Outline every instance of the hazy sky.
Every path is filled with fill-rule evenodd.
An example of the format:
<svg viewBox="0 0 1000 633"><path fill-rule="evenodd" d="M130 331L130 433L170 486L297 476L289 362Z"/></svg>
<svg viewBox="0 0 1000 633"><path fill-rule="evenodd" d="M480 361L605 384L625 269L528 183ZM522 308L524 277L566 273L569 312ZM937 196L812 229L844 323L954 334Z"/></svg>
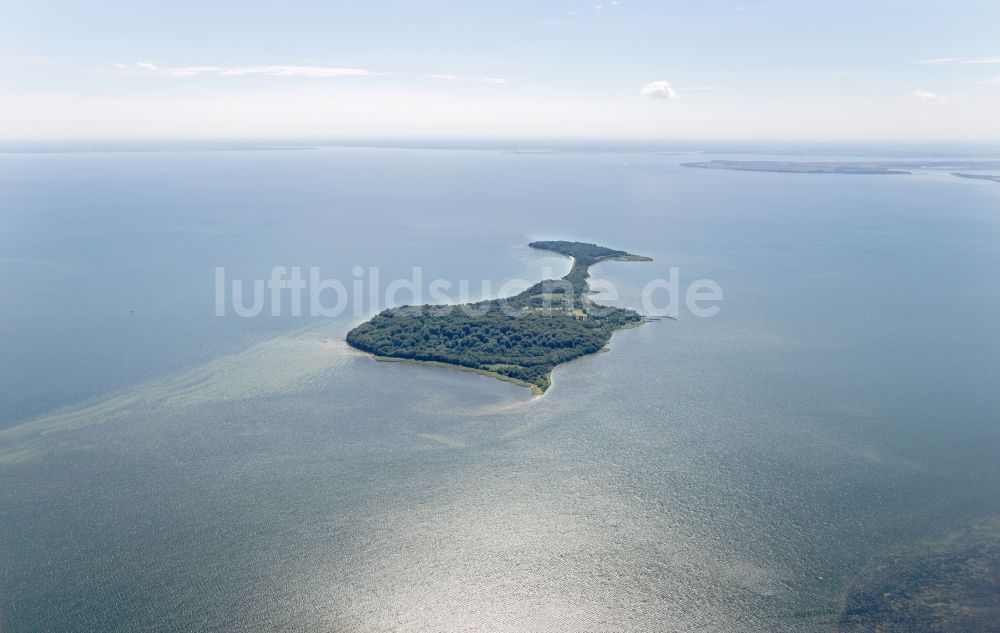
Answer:
<svg viewBox="0 0 1000 633"><path fill-rule="evenodd" d="M249 1L123 0L81 1L3 0L0 24L0 139L367 137L445 137L574 136L578 137L1000 140L1000 0L898 0L648 0L455 1L255 2Z"/></svg>

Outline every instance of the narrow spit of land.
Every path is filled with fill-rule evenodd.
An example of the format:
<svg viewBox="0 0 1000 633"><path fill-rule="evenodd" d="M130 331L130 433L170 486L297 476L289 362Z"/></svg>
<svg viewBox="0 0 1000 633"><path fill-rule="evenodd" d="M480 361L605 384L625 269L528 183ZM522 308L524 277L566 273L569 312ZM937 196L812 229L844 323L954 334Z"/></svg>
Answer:
<svg viewBox="0 0 1000 633"><path fill-rule="evenodd" d="M956 173L954 172L950 175L957 177L966 179L981 180L990 181L1000 183L1000 175L976 174Z"/></svg>
<svg viewBox="0 0 1000 633"><path fill-rule="evenodd" d="M742 171L757 171L787 173L822 173L845 174L900 175L910 174L912 172L899 168L899 164L867 163L802 162L756 161L722 160L713 160L709 162L700 162L682 163L682 167L690 167L706 169L718 169Z"/></svg>
<svg viewBox="0 0 1000 633"><path fill-rule="evenodd" d="M459 305L405 306L385 310L349 332L346 341L353 347L386 360L409 360L454 367L488 375L531 388L534 393L541 394L551 385L551 373L555 366L604 348L616 330L640 324L644 318L635 311L597 304L589 298L589 268L598 262L610 260L647 261L652 259L587 243L563 241L537 241L528 246L562 254L573 258L572 270L563 279L543 281L512 297Z"/></svg>
<svg viewBox="0 0 1000 633"><path fill-rule="evenodd" d="M738 160L712 160L710 161L681 163L682 167L719 170L811 174L884 175L909 175L920 172L933 171L978 170L993 170L1000 169L1000 161L987 160L919 161L914 160L894 161L827 162L823 161L760 161ZM995 180L997 176L952 173L956 176L976 179Z"/></svg>

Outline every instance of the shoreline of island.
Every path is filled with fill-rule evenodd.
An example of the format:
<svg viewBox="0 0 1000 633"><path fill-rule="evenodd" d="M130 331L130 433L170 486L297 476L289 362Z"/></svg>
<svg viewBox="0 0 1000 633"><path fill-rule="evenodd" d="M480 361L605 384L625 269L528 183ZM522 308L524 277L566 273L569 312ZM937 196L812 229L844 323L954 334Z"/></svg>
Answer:
<svg viewBox="0 0 1000 633"><path fill-rule="evenodd" d="M539 397L544 395L547 391L532 383L484 369L471 367L438 361L432 361L401 357L381 356L373 353L358 349L362 353L376 361L383 362L394 362L409 363L478 374L530 389L534 397ZM548 373L548 378L550 385L552 372Z"/></svg>

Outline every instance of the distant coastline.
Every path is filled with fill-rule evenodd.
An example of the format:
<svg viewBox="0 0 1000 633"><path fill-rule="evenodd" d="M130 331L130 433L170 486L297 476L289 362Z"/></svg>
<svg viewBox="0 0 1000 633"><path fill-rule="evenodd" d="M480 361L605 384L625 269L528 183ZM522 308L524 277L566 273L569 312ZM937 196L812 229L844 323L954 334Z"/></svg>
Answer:
<svg viewBox="0 0 1000 633"><path fill-rule="evenodd" d="M894 169L875 163L836 163L814 162L786 162L719 160L713 160L708 162L702 162L682 163L681 166L708 169L789 173L821 173L846 174L899 175L907 175L913 172Z"/></svg>
<svg viewBox="0 0 1000 633"><path fill-rule="evenodd" d="M967 179L982 180L1000 183L1000 175L973 174L959 173L954 172L950 175L960 178Z"/></svg>
<svg viewBox="0 0 1000 633"><path fill-rule="evenodd" d="M681 167L743 171L810 174L881 175L909 175L921 171L977 170L982 169L989 170L1000 169L1000 161L976 160L944 161L875 161L853 162L784 161L713 160L705 162L694 162L682 163ZM987 180L996 180L994 176L963 175L953 172L955 176Z"/></svg>

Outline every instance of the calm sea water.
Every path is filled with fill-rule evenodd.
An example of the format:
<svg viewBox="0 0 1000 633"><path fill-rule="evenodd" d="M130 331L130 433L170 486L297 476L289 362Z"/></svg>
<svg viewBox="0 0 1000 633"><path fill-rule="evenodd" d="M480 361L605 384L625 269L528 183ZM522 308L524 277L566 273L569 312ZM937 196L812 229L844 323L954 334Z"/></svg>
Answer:
<svg viewBox="0 0 1000 633"><path fill-rule="evenodd" d="M501 630L833 631L844 587L873 556L890 546L937 535L1000 510L1000 186L936 173L891 177L702 171L676 166L698 157L642 151L534 153L466 150L329 148L305 150L0 155L0 631L17 632ZM349 284L354 266L378 267L384 281L422 267L424 278L484 280L541 279L545 266L562 275L569 264L523 246L545 238L593 241L653 257L653 264L605 263L594 272L618 285L621 305L639 306L642 286L678 266L682 285L700 278L717 280L726 294L719 316L654 322L614 336L612 350L557 368L553 389L537 400L516 386L461 372L375 362L349 351L341 341L356 318L214 317L214 269L224 265L231 279L264 279L274 265L314 267Z"/></svg>

